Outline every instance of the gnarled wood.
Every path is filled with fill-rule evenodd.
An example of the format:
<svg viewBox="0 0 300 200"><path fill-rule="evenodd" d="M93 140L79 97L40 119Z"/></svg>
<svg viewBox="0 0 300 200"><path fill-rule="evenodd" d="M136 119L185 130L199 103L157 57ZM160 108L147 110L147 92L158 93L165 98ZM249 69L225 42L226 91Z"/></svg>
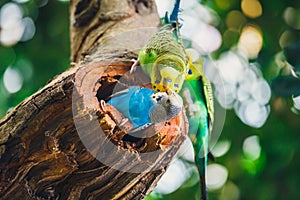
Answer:
<svg viewBox="0 0 300 200"><path fill-rule="evenodd" d="M70 7L71 19L71 38L72 60L76 63L67 71L57 76L42 89L21 103L0 121L0 199L141 199L152 190L184 139L188 129L184 111L169 121L151 126L144 131L130 136L128 132L132 126L130 122L125 122L123 115L112 107L104 103L114 90L119 90L135 85L142 85L147 87L149 81L139 68L132 76L128 72L132 64L131 58L136 58L136 52L156 29L159 22L153 0L126 0L98 1L73 0Z"/></svg>

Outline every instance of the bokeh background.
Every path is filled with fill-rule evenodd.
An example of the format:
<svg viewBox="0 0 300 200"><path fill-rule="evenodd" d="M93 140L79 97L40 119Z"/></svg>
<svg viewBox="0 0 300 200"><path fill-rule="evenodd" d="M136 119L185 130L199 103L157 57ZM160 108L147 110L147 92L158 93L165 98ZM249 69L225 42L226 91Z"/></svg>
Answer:
<svg viewBox="0 0 300 200"><path fill-rule="evenodd" d="M208 166L208 186L210 199L230 200L243 199L271 200L276 199L300 200L300 158L300 82L298 76L300 69L300 1L292 0L209 0L202 2L195 0L183 0L180 19L183 24L182 31L187 46L197 50L205 59L205 72L214 84L214 93L216 101L226 112L225 122L218 142L213 146L212 151L216 158L216 162L210 162ZM68 0L0 0L0 114L1 118L15 106L43 86L56 75L66 70L70 62ZM148 200L169 199L199 199L200 195L197 171L193 163L193 153L188 139L182 149L155 189L147 198ZM174 1L156 0L160 17L167 11L172 9Z"/></svg>

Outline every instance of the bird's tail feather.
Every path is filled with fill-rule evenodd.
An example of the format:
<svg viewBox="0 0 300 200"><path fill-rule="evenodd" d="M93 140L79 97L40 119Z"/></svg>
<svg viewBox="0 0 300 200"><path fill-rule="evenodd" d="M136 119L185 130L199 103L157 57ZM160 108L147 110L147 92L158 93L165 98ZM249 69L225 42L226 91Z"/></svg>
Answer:
<svg viewBox="0 0 300 200"><path fill-rule="evenodd" d="M197 165L200 177L200 184L201 196L201 200L208 200L208 196L206 182L206 166L207 158L204 157L200 159L198 164Z"/></svg>
<svg viewBox="0 0 300 200"><path fill-rule="evenodd" d="M201 176L200 177L200 181L201 193L202 197L201 195L201 200L208 200L208 197L206 184L205 179L206 181L205 175Z"/></svg>
<svg viewBox="0 0 300 200"><path fill-rule="evenodd" d="M170 16L170 21L173 22L177 22L178 18L178 16L180 5L180 0L176 0L173 10Z"/></svg>

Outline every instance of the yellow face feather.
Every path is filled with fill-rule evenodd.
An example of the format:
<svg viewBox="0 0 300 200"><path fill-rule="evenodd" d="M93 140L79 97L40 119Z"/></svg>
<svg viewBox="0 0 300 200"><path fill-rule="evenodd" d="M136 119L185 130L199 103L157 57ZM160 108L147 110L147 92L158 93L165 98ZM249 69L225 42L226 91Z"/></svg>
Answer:
<svg viewBox="0 0 300 200"><path fill-rule="evenodd" d="M188 67L189 70L187 75L186 78L188 80L195 80L199 79L200 76L204 76L203 61L204 60L200 57L195 61L193 62L192 58L189 52L187 50Z"/></svg>

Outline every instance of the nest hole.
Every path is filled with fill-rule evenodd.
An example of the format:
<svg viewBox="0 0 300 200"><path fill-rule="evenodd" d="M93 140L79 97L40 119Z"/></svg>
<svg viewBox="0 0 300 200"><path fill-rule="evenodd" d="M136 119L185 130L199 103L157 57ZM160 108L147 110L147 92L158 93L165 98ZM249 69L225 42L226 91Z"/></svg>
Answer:
<svg viewBox="0 0 300 200"><path fill-rule="evenodd" d="M106 104L105 109L98 114L99 120L100 121L106 120L106 124L102 124L102 128L107 135L108 138L115 144L126 149L133 150L139 152L150 151L159 149L158 142L158 136L144 137L148 134L149 136L149 130L145 130L134 133L138 136L136 137L131 134L127 134L133 126L129 120L126 124L122 124L122 120L127 119L116 109L110 105ZM138 85L142 87L149 87L149 78L138 68L134 74L125 73L123 76L119 75L111 76L102 76L98 82L101 86L98 90L96 96L99 102L104 101L106 102L110 100L112 94L126 89L132 86ZM108 115L110 119L107 119ZM112 120L113 122L109 121Z"/></svg>

